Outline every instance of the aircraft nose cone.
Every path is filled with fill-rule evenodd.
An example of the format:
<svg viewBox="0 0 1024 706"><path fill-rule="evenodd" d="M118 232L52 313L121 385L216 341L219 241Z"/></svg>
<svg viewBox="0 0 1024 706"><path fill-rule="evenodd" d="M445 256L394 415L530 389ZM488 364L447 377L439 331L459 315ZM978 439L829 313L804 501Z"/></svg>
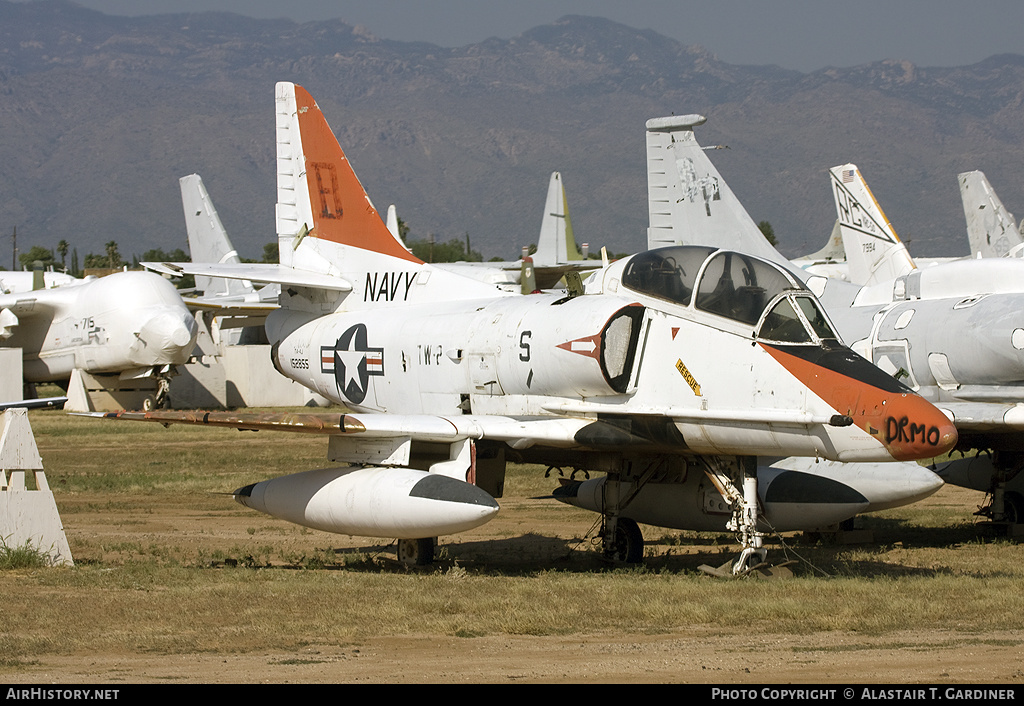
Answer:
<svg viewBox="0 0 1024 706"><path fill-rule="evenodd" d="M883 428L876 430L878 437L897 461L923 460L948 453L955 447L958 439L957 431L951 420L942 412L926 400L910 393L892 397L886 401Z"/></svg>
<svg viewBox="0 0 1024 706"><path fill-rule="evenodd" d="M194 318L185 311L180 312L162 312L150 318L143 326L137 336L137 341L133 348L138 358L138 362L144 364L180 364L186 361L194 346L198 331L198 326Z"/></svg>
<svg viewBox="0 0 1024 706"><path fill-rule="evenodd" d="M239 488L232 493L235 500L242 505L261 512L266 512L266 508L263 496L266 488L267 482L259 482Z"/></svg>

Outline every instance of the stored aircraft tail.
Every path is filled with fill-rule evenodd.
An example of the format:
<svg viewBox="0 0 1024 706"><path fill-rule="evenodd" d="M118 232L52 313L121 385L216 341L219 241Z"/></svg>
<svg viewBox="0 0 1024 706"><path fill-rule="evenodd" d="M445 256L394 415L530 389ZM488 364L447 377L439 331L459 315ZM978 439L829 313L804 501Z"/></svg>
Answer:
<svg viewBox="0 0 1024 706"><path fill-rule="evenodd" d="M871 285L890 280L908 273L917 268L904 244L900 240L855 165L846 164L830 168L830 177L848 265L848 277L850 282L861 285Z"/></svg>
<svg viewBox="0 0 1024 706"><path fill-rule="evenodd" d="M702 115L686 115L650 119L646 124L649 210L648 249L676 245L704 245L734 250L754 255L792 269L792 265L769 243L707 156L695 137L693 128L707 121Z"/></svg>
<svg viewBox="0 0 1024 706"><path fill-rule="evenodd" d="M966 221L968 238L972 257L976 258L1012 256L1021 256L1024 245L1024 238L1018 230L1013 215L1007 211L981 170L958 174L963 208Z"/></svg>
<svg viewBox="0 0 1024 706"><path fill-rule="evenodd" d="M429 266L413 255L389 229L370 200L316 102L303 87L282 81L276 87L277 193L276 220L281 264L302 271L338 277L352 283L352 294L345 297L345 308L417 301L452 300L494 294L494 286Z"/></svg>
<svg viewBox="0 0 1024 706"><path fill-rule="evenodd" d="M329 247L300 248L308 237L314 243L330 243L415 264L422 262L401 246L391 234L363 188L314 99L303 87L281 81L276 88L276 115L278 190L276 218L281 264L316 271L331 267L322 261L330 251Z"/></svg>
<svg viewBox="0 0 1024 706"><path fill-rule="evenodd" d="M560 173L556 171L551 174L536 252L533 256L534 264L540 267L584 260L584 256L580 252L574 237L565 189Z"/></svg>
<svg viewBox="0 0 1024 706"><path fill-rule="evenodd" d="M233 246L199 175L194 173L179 180L189 245L192 261L199 263L237 263L241 261ZM205 296L243 296L256 290L251 283L241 280L196 276L196 289L204 292Z"/></svg>

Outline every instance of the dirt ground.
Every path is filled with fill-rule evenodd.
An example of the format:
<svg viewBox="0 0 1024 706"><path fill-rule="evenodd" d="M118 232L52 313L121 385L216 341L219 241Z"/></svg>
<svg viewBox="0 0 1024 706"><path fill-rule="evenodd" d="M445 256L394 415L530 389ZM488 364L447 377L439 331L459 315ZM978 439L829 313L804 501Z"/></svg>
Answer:
<svg viewBox="0 0 1024 706"><path fill-rule="evenodd" d="M371 639L346 648L312 646L299 653L201 654L177 655L95 654L84 656L42 658L38 664L6 677L13 682L32 683L370 683L677 683L731 685L746 684L1019 684L1024 682L1024 666L1019 652L998 644L1003 640L1020 640L1020 633L986 634L986 642L964 647L961 636L952 631L916 631L874 638L857 635L745 635L700 627L684 633L667 635L530 636L489 636L468 639L419 635Z"/></svg>
<svg viewBox="0 0 1024 706"><path fill-rule="evenodd" d="M308 645L298 652L264 651L241 653L141 654L124 651L68 655L41 654L0 672L0 680L28 684L269 683L545 683L838 684L1003 684L1024 682L1024 662L1019 647L1024 640L1020 630L978 635L951 627L947 630L917 630L876 636L838 633L800 634L755 634L703 625L662 634L579 634L567 636L492 635L469 638L418 634L363 639L347 645ZM72 548L84 545L94 561L99 546L172 545L184 551L200 547L210 551L244 542L254 523L253 515L238 512L228 498L212 499L205 507L155 500L141 514L136 508L120 516L97 495L63 498L61 512ZM586 514L552 512L550 499L508 499L499 518L446 547L467 568L479 563L494 569L502 554L527 567L562 559L573 537L585 532ZM672 546L671 556L659 560L687 569L697 562L717 563L719 548ZM323 533L290 533L275 541L283 551L323 544ZM942 490L934 502L972 503L959 489ZM335 546L342 551L348 546L366 552L368 540L336 538ZM572 558L583 566L595 553Z"/></svg>

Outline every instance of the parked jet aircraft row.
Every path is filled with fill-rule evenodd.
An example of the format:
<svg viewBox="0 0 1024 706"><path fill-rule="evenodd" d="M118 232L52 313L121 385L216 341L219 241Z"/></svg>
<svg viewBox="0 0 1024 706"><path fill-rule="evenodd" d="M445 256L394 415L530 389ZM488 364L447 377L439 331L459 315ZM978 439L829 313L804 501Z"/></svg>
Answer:
<svg viewBox="0 0 1024 706"><path fill-rule="evenodd" d="M162 407L177 367L185 364L193 353L198 331L195 315L198 311L260 318L277 306L278 283L258 290L248 281L197 276L197 288L204 296L183 299L166 278L148 271L120 272L97 278L77 279L61 272L0 272L0 346L23 349L22 375L25 383L57 382L65 385L75 369L94 375L117 375L121 380L155 378L158 382L156 394L148 402ZM199 175L190 175L179 180L190 249L195 263L235 263L241 265ZM581 262L567 219L560 177L556 172L552 178L539 241L541 251L531 260L542 282L551 287L569 269L597 267ZM518 292L521 263L506 263L494 280ZM310 285L309 276L301 281Z"/></svg>
<svg viewBox="0 0 1024 706"><path fill-rule="evenodd" d="M299 86L282 82L276 90L278 193L276 212L280 264L150 263L152 269L280 286L279 305L265 321L275 365L282 374L351 410L346 414L118 413L120 418L326 434L330 462L351 464L265 480L235 491L240 503L292 522L332 532L399 539L399 557L406 561L428 561L437 536L476 527L497 513L507 459L604 473L589 481L569 481L555 491L558 499L602 513L605 554L634 562L643 555L638 522L681 528L734 530L744 547L732 570L740 573L764 561L763 532L773 529L816 529L862 512L904 504L934 492L941 481L915 463L953 450L959 436L947 412L843 345L835 327L815 296L833 292L763 244L748 242L744 212L718 175L693 137L694 119L649 122L651 171L651 233L669 237L649 244L663 247L602 265L582 286L524 296L465 268L428 266L409 252L375 210L312 96ZM656 190L672 193L655 209Z"/></svg>
<svg viewBox="0 0 1024 706"><path fill-rule="evenodd" d="M815 274L790 263L769 246L695 139L702 116L660 118L647 122L650 250L598 267L581 285L523 296L506 276L515 266L435 266L423 263L390 230L370 201L314 99L301 86L279 83L277 89L277 230L281 262L272 265L238 263L229 246L212 248L193 263L149 263L151 270L206 278L225 306L260 303L253 283L278 294L266 315L275 368L287 377L352 411L344 414L117 412L111 417L327 434L329 461L348 465L276 477L235 491L236 500L276 517L326 531L397 539L402 561L429 561L436 538L486 523L498 510L507 459L604 474L586 481L567 480L554 493L559 500L601 513L605 553L616 560L639 561L644 543L637 522L694 530L735 530L744 548L731 569L739 574L765 561L764 531L818 528L927 496L942 484L917 463L962 447L987 454L950 463L940 471L947 481L983 488L995 485L994 519L1017 519L1017 491L1005 482L1018 470L1024 324L1012 278L1020 259L991 257L916 267L852 164L833 170L840 234L849 256L844 280ZM157 365L141 354L158 352L172 364L195 340L195 320L146 310L147 319L98 318L130 298L171 285L151 273L126 273L0 303L5 331L26 349L26 375L58 375L59 366L114 365L96 354L117 351L137 369ZM181 180L188 232L224 233L198 177ZM560 178L552 178L543 228L571 234ZM24 324L39 310L50 311L33 340ZM127 281L133 297L100 291ZM1004 228L990 254L1003 248Z"/></svg>

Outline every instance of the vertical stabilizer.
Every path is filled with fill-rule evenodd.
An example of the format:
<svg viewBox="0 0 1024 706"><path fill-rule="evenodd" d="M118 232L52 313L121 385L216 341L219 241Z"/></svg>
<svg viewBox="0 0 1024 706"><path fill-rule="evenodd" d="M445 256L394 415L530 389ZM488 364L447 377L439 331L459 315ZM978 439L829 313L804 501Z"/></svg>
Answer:
<svg viewBox="0 0 1024 706"><path fill-rule="evenodd" d="M771 246L719 173L695 138L693 128L707 121L700 114L651 119L646 124L649 210L648 249L676 245L704 245L731 249L762 257L791 269L789 262Z"/></svg>
<svg viewBox="0 0 1024 706"><path fill-rule="evenodd" d="M396 206L392 204L388 207L386 224L387 228L394 238L401 240L400 229L397 214Z"/></svg>
<svg viewBox="0 0 1024 706"><path fill-rule="evenodd" d="M966 221L968 238L972 257L991 257L1020 256L1024 246L1024 239L1018 230L1013 215L1007 211L981 170L958 174L963 208Z"/></svg>
<svg viewBox="0 0 1024 706"><path fill-rule="evenodd" d="M825 246L817 252L807 255L804 259L814 262L845 262L846 254L843 245L841 228L838 218L831 232L828 240Z"/></svg>
<svg viewBox="0 0 1024 706"><path fill-rule="evenodd" d="M323 243L331 243L412 263L421 263L393 237L359 181L317 104L305 89L294 84L282 82L276 86L278 193L276 220L282 264L334 274L337 263L332 261L333 250ZM302 250L303 242L308 239L321 243L309 242Z"/></svg>
<svg viewBox="0 0 1024 706"><path fill-rule="evenodd" d="M559 172L552 172L549 184L538 242L538 247L533 259L537 266L550 266L583 260L574 237L564 184Z"/></svg>
<svg viewBox="0 0 1024 706"><path fill-rule="evenodd" d="M199 175L193 174L179 180L191 259L196 263L240 263L240 258L233 247ZM254 290L251 283L240 280L195 276L196 289L204 292L206 296L224 296L243 295Z"/></svg>
<svg viewBox="0 0 1024 706"><path fill-rule="evenodd" d="M325 275L353 285L339 300L322 293L316 285L306 288L299 285L283 293L282 298L292 297L291 290L296 292L293 303L282 301L283 308L348 309L455 300L494 295L498 287L477 279L428 265L411 253L391 231L373 205L316 102L304 88L290 83L277 83L276 92L278 197L275 211L281 265L304 274Z"/></svg>
<svg viewBox="0 0 1024 706"><path fill-rule="evenodd" d="M829 171L848 267L849 282L861 285L871 285L891 280L913 271L916 267L904 244L900 241L855 164L846 164L834 167Z"/></svg>

